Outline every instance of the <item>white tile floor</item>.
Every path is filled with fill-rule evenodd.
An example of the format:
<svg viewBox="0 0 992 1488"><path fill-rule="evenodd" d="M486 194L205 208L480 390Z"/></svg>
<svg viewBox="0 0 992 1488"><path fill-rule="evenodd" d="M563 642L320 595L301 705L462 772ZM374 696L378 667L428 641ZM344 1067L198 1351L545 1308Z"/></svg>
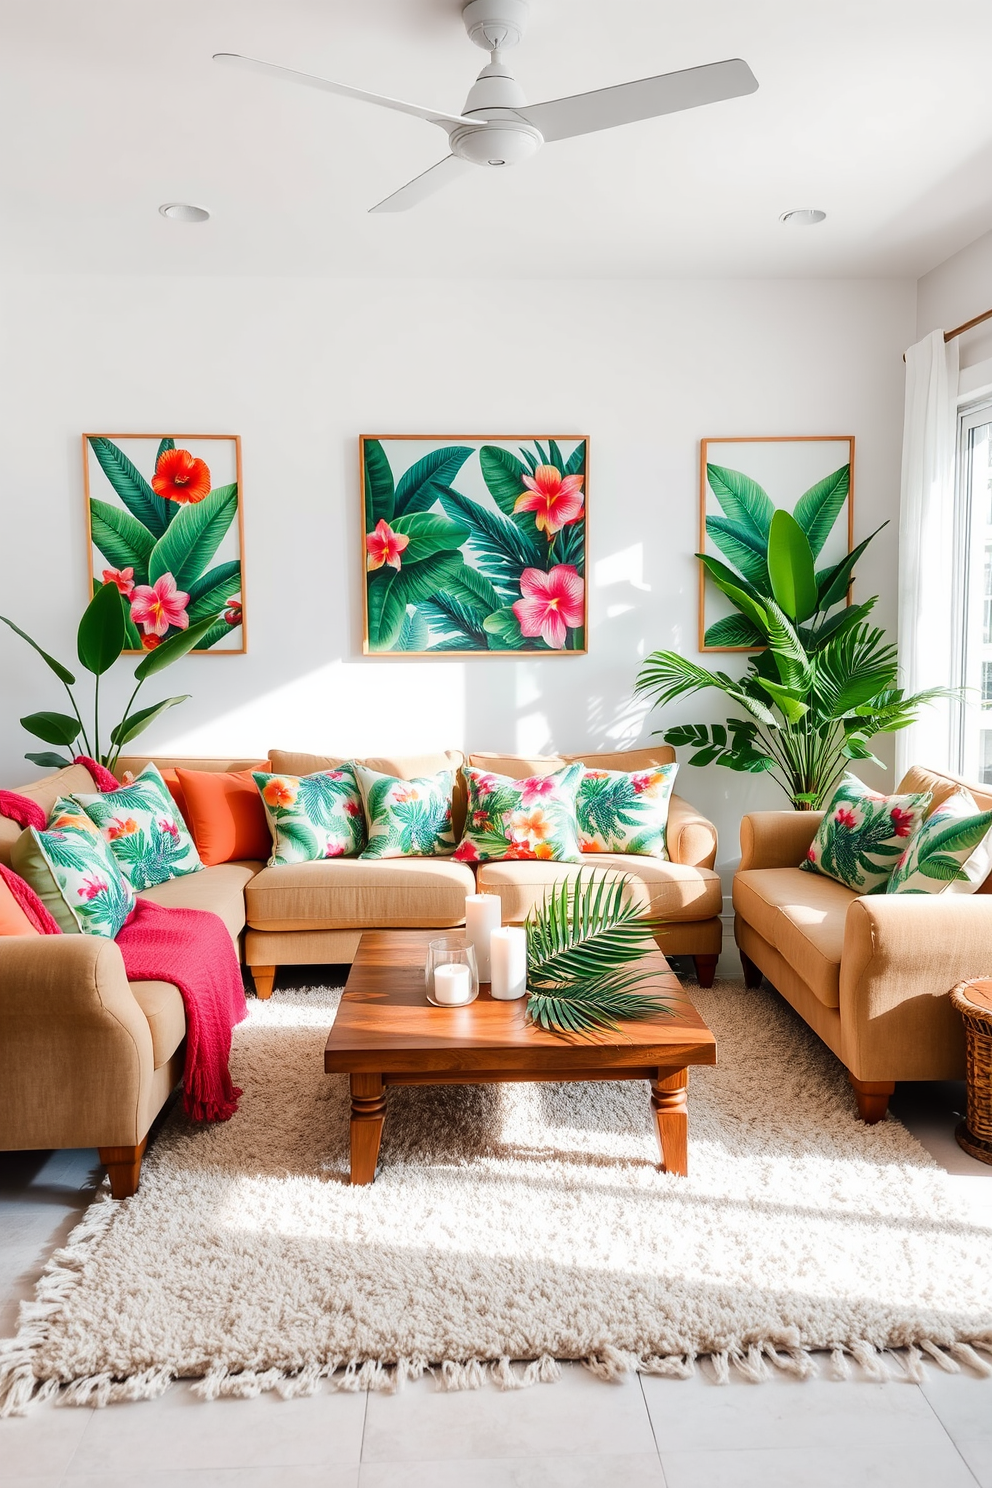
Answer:
<svg viewBox="0 0 992 1488"><path fill-rule="evenodd" d="M447 1395L420 1381L395 1396L324 1393L288 1403L272 1396L204 1404L179 1385L158 1400L96 1410L35 1407L26 1418L0 1420L0 1488L620 1488L634 1481L658 1488L834 1488L839 1483L882 1488L992 1488L992 1382L930 1370L923 1386L779 1378L764 1386L635 1378L616 1386L600 1383L579 1367L568 1367L559 1384L505 1394L493 1389ZM74 1226L100 1174L94 1152L0 1153L0 1338L14 1332L19 1300L30 1295L41 1266ZM900 1086L893 1109L951 1174L964 1209L992 1210L992 1169L968 1158L952 1141L961 1086Z"/></svg>

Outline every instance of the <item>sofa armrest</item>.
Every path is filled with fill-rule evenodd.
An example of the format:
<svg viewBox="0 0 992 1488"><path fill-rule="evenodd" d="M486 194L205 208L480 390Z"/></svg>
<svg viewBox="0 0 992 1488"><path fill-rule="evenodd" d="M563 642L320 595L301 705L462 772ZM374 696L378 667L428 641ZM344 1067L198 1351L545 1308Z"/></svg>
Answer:
<svg viewBox="0 0 992 1488"><path fill-rule="evenodd" d="M133 1145L147 1133L148 1103L154 1067L149 1024L131 992L119 947L108 939L87 935L0 938L0 1145L1 1149Z"/></svg>
<svg viewBox="0 0 992 1488"><path fill-rule="evenodd" d="M960 1016L952 1009L948 994L958 981L992 974L992 895L937 895L870 895L853 900L847 912L840 976L840 1011L844 1061L856 1076L865 1080L936 1079L964 1078L964 1042Z"/></svg>
<svg viewBox="0 0 992 1488"><path fill-rule="evenodd" d="M671 861L688 866L701 867L712 869L715 863L718 844L716 827L696 809L678 795L673 794L670 801L666 833L667 848Z"/></svg>
<svg viewBox="0 0 992 1488"><path fill-rule="evenodd" d="M793 867L801 865L825 813L818 811L781 810L749 813L742 818L740 831L741 853L740 870Z"/></svg>

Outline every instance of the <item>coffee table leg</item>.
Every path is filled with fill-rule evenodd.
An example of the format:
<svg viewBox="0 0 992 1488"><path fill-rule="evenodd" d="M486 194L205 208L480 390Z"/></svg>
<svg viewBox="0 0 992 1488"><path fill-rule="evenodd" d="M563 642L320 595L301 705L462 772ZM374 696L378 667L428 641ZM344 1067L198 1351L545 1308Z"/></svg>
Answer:
<svg viewBox="0 0 992 1488"><path fill-rule="evenodd" d="M350 1180L353 1185L371 1184L374 1180L386 1110L386 1094L381 1074L353 1074L350 1078L351 1100L350 1145Z"/></svg>
<svg viewBox="0 0 992 1488"><path fill-rule="evenodd" d="M687 1176L687 1091L688 1069L668 1070L659 1070L657 1079L651 1082L651 1105L655 1118L663 1171Z"/></svg>

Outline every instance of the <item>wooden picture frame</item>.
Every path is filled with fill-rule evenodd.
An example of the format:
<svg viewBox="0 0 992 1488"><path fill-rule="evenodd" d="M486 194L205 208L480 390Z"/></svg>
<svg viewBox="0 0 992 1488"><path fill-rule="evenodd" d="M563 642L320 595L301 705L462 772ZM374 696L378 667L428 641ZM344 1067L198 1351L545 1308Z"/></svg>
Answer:
<svg viewBox="0 0 992 1488"><path fill-rule="evenodd" d="M182 615L194 620L216 612L219 620L189 654L238 655L247 652L241 438L231 434L83 433L82 446L90 594L108 580L96 575L111 574L128 603L128 643L123 654L141 655L183 628ZM173 540L174 553L164 554L159 544L181 516L183 530L202 525L206 539L184 554L180 542ZM177 601L148 609L148 596L132 599L134 588L149 587L164 577L173 579ZM159 479L166 495L152 488Z"/></svg>
<svg viewBox="0 0 992 1488"><path fill-rule="evenodd" d="M699 551L732 563L727 554L714 543L706 518L716 516L726 522L708 478L709 468L724 466L755 481L765 490L775 506L793 510L805 491L846 464L849 472L846 499L824 546L824 558L816 563L818 568L839 560L853 549L854 519L855 435L799 435L795 436L749 436L706 438L700 440L699 489ZM762 647L707 644L707 633L716 622L735 611L707 577L704 565L699 563L698 648L701 653L722 652L754 653ZM721 459L713 459L713 451L718 451Z"/></svg>
<svg viewBox="0 0 992 1488"><path fill-rule="evenodd" d="M574 656L588 654L588 536L587 503L590 440L586 435L369 435L359 436L362 525L363 654L370 657Z"/></svg>

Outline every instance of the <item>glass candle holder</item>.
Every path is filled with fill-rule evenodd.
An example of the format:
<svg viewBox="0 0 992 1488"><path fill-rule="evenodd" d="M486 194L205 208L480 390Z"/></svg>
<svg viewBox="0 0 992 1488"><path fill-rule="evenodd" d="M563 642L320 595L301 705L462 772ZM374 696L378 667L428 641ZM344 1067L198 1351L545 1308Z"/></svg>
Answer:
<svg viewBox="0 0 992 1488"><path fill-rule="evenodd" d="M429 942L425 970L426 995L429 1002L437 1006L463 1006L475 1000L480 989L475 952L464 933L436 937Z"/></svg>

